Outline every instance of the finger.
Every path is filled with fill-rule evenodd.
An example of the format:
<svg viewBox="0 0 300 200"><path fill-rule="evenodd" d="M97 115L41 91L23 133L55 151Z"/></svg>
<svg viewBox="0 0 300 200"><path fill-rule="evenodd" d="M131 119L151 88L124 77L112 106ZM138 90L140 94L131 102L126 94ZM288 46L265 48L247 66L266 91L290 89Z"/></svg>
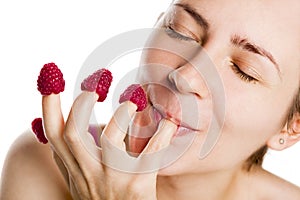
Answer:
<svg viewBox="0 0 300 200"><path fill-rule="evenodd" d="M156 132L150 140L145 148L142 153L142 154L146 154L158 152L163 149L167 147L170 144L171 140L177 129L177 125L175 124L171 121L166 119L162 119L159 124L158 130Z"/></svg>
<svg viewBox="0 0 300 200"><path fill-rule="evenodd" d="M142 112L137 112L134 116L128 130L128 135L125 140L125 142L127 146L128 151L130 151L130 155L137 155L142 152L145 147L153 135L156 131L158 125L156 120L154 119L156 115L155 114L153 110L152 106L148 105Z"/></svg>
<svg viewBox="0 0 300 200"><path fill-rule="evenodd" d="M89 127L89 120L94 106L97 101L98 97L97 93L91 92L83 91L75 100L73 104L65 126L64 139L72 154L78 163L85 177L87 177L94 172L90 171L95 168L94 166L100 163L100 152L97 147L92 136L88 131Z"/></svg>
<svg viewBox="0 0 300 200"><path fill-rule="evenodd" d="M45 132L52 147L57 153L64 163L66 167L70 173L74 178L82 187L82 188L86 187L85 181L81 173L76 161L67 147L63 139L64 121L63 116L61 111L60 98L59 93L64 91L65 81L63 78L63 75L60 69L53 63L48 63L43 66L38 77L37 83L38 89L43 96L42 101L43 115Z"/></svg>
<svg viewBox="0 0 300 200"><path fill-rule="evenodd" d="M55 151L52 151L52 155L54 160L60 171L63 176L64 179L68 186L69 186L70 182L69 184L69 177L68 172L63 162L59 157Z"/></svg>
<svg viewBox="0 0 300 200"><path fill-rule="evenodd" d="M92 92L88 92L84 91L76 98L73 104L65 126L64 138L71 151L78 161L82 159L88 158L91 156L86 157L88 152L92 151L95 153L97 149L92 134L88 133L89 129L89 120L94 106L97 101L98 97L97 93Z"/></svg>
<svg viewBox="0 0 300 200"><path fill-rule="evenodd" d="M177 125L170 121L166 119L162 119L160 122L158 129L151 139L150 140L138 158L139 159L138 166L138 168L137 166L139 172L148 172L148 180L152 179L153 181L157 178L156 177L158 170L163 166L161 166L163 158L166 152L165 150L166 150L171 141L172 137L176 131L177 129Z"/></svg>
<svg viewBox="0 0 300 200"><path fill-rule="evenodd" d="M89 120L94 106L97 101L98 97L97 93L91 92L83 91L75 100L73 104L69 115L66 124L66 137L68 133L67 129L68 130L70 130L70 128L74 128L78 132L87 132L88 130L89 124Z"/></svg>
<svg viewBox="0 0 300 200"><path fill-rule="evenodd" d="M132 118L136 112L137 108L137 106L133 103L129 101L125 101L127 102L124 102L118 107L113 116L103 131L103 133L100 138L100 142L101 146L103 149L105 152L105 148L108 144L105 143L109 142L111 146L112 145L124 151L126 150L124 139L126 137L128 126L129 128L129 123L131 122Z"/></svg>
<svg viewBox="0 0 300 200"><path fill-rule="evenodd" d="M82 174L78 164L68 147L64 141L63 137L64 127L64 121L61 109L60 96L55 94L50 94L52 95L43 96L42 101L43 117L45 133L53 149L57 154L64 164L70 174L77 182L82 183L82 188L86 187L85 180Z"/></svg>
<svg viewBox="0 0 300 200"><path fill-rule="evenodd" d="M97 147L92 136L88 131L89 127L89 120L94 106L98 99L99 98L97 94L93 92L83 91L75 100L73 104L65 126L64 138L68 147L72 153L78 164L86 183L85 187L83 187L74 178L74 184L75 188L79 195L85 196L93 189L93 185L97 180L94 179L100 176L98 176L101 171L101 167L100 163L101 159L101 151Z"/></svg>
<svg viewBox="0 0 300 200"><path fill-rule="evenodd" d="M76 166L75 163L76 163L70 151L65 143L63 139L64 125L64 121L61 109L60 97L59 95L51 94L52 95L44 96L42 98L42 103L43 113L44 125L45 133L53 149L64 162L67 166Z"/></svg>
<svg viewBox="0 0 300 200"><path fill-rule="evenodd" d="M136 171L137 161L126 152L126 148L124 140L127 134L127 130L132 118L136 112L137 106L133 103L129 101L121 103L115 112L113 116L109 122L104 129L102 134L100 138L100 143L102 150L102 161L103 167L108 166L113 169L121 171Z"/></svg>
<svg viewBox="0 0 300 200"><path fill-rule="evenodd" d="M79 200L84 199L79 196L78 191L73 180L70 178L69 183L70 181L70 187L69 185L70 189L69 188L71 195L73 199L74 200Z"/></svg>
<svg viewBox="0 0 300 200"><path fill-rule="evenodd" d="M43 119L45 131L47 138L51 143L52 144L54 144L57 139L61 139L64 127L64 119L62 114L61 107L60 95L58 94L50 94L52 95L44 96L42 98L42 103Z"/></svg>

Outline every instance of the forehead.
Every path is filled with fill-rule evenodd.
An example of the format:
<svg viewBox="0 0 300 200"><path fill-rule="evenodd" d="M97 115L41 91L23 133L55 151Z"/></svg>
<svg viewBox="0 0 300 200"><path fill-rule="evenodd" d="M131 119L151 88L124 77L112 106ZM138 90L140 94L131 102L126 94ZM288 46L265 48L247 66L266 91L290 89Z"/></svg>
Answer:
<svg viewBox="0 0 300 200"><path fill-rule="evenodd" d="M236 34L248 37L256 43L262 45L272 53L278 62L283 67L291 64L290 61L298 62L298 68L300 65L300 0L278 0L274 1L260 0L243 1L237 0L178 0L173 3L178 3L187 4L206 18L210 25L210 33L216 38L229 38L231 35Z"/></svg>
<svg viewBox="0 0 300 200"><path fill-rule="evenodd" d="M271 20L270 18L276 19L278 21L277 25L280 24L295 24L299 25L300 9L300 0L278 0L274 1L266 0L225 0L227 1L221 0L178 0L173 3L178 3L187 4L196 10L207 13L208 17L219 16L226 17L230 16L235 17L241 17L241 20L252 19L260 19L259 21ZM265 16L267 18L261 18Z"/></svg>

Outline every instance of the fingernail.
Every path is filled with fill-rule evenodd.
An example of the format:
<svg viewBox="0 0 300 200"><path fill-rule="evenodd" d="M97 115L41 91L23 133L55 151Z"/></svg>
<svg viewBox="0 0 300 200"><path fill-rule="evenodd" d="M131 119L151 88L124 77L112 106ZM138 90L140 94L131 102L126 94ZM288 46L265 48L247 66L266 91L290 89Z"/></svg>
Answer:
<svg viewBox="0 0 300 200"><path fill-rule="evenodd" d="M163 139L162 140L167 142L168 144L171 141L172 137L176 131L177 129L177 125L172 122L171 121L166 119L162 119L159 124L157 131L159 133L159 137L163 137Z"/></svg>
<svg viewBox="0 0 300 200"><path fill-rule="evenodd" d="M48 63L43 66L38 77L37 84L37 86L38 92L39 90L42 95L49 95L53 93L55 94L59 94L59 93L64 91L65 84L65 80L63 79L63 75L61 71L57 66L55 63Z"/></svg>
<svg viewBox="0 0 300 200"><path fill-rule="evenodd" d="M166 119L162 119L159 124L158 129L158 131L164 130L164 132L172 134L176 131L177 127L178 126L171 121Z"/></svg>
<svg viewBox="0 0 300 200"><path fill-rule="evenodd" d="M171 121L166 119L162 119L159 124L158 129L155 135L156 139L161 141L162 145L163 144L165 148L167 144L168 145L169 145L172 139L172 137L175 133L177 129L177 125L172 122Z"/></svg>
<svg viewBox="0 0 300 200"><path fill-rule="evenodd" d="M81 90L83 91L96 92L98 95L99 96L97 101L99 102L103 102L106 98L110 88L113 77L112 78L112 73L108 70L104 68L98 70L91 75L89 76L85 79L83 81L81 84Z"/></svg>
<svg viewBox="0 0 300 200"><path fill-rule="evenodd" d="M40 143L47 144L48 142L47 138L45 136L43 126L42 118L36 118L32 121L31 126L32 130L36 137Z"/></svg>

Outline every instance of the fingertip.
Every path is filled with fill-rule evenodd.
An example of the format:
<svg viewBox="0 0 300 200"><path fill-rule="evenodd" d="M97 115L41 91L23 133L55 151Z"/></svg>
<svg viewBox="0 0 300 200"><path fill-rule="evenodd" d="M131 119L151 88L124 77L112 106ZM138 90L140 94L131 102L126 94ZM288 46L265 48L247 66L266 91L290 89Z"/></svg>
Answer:
<svg viewBox="0 0 300 200"><path fill-rule="evenodd" d="M168 145L171 141L171 140L177 129L177 125L171 121L167 119L162 119L159 124L158 129L155 134L154 136L155 140L159 140L166 145Z"/></svg>
<svg viewBox="0 0 300 200"><path fill-rule="evenodd" d="M66 123L67 124L66 129L67 129L66 133L71 132L69 133L73 132L69 130L70 126L71 125L75 125L76 129L80 132L84 131L84 132L88 130L89 120L93 109L96 102L97 102L98 96L95 92L84 91L78 95L74 101L70 112Z"/></svg>
<svg viewBox="0 0 300 200"><path fill-rule="evenodd" d="M63 77L63 75L61 71L56 64L52 62L53 63L48 63L44 65L40 71L40 73L37 80L37 88L41 95L45 96L53 94L59 94L59 93L64 91L65 85L65 81Z"/></svg>
<svg viewBox="0 0 300 200"><path fill-rule="evenodd" d="M113 116L113 120L115 124L117 124L119 128L122 132L127 133L127 131L129 124L132 119L133 116L136 112L137 106L133 103L129 101L127 101L120 104L120 105L115 112Z"/></svg>
<svg viewBox="0 0 300 200"><path fill-rule="evenodd" d="M47 144L48 142L48 140L45 135L43 126L43 122L42 118L35 118L31 123L31 129L32 131L35 135L38 141L43 144Z"/></svg>
<svg viewBox="0 0 300 200"><path fill-rule="evenodd" d="M76 98L73 105L73 108L75 104L80 104L80 105L84 104L93 105L97 102L98 98L98 94L94 92L86 91L82 91Z"/></svg>
<svg viewBox="0 0 300 200"><path fill-rule="evenodd" d="M121 102L120 107L123 107L127 109L129 113L135 113L137 111L138 107L136 104L130 101L126 101L122 103Z"/></svg>
<svg viewBox="0 0 300 200"><path fill-rule="evenodd" d="M117 126L119 130L123 132L123 133L127 133L127 130L130 122L133 116L136 112L137 106L133 103L129 101L122 102L115 112L113 116L112 120L110 124L113 124Z"/></svg>
<svg viewBox="0 0 300 200"><path fill-rule="evenodd" d="M125 144L124 143L124 138L126 137L128 128L133 116L136 112L137 106L133 103L129 101L124 101L126 102L121 103L114 113L114 114L107 125L106 125L100 138L100 142L102 145L104 140L105 142L105 139L115 145L123 149Z"/></svg>
<svg viewBox="0 0 300 200"><path fill-rule="evenodd" d="M85 78L81 84L81 90L84 91L94 92L98 94L98 98L97 101L99 102L103 102L106 98L109 91L110 86L113 79L112 74L108 69L103 68L98 70L86 78Z"/></svg>
<svg viewBox="0 0 300 200"><path fill-rule="evenodd" d="M170 120L164 118L164 119L161 120L158 127L158 132L165 131L167 131L171 133L175 132L177 129L177 125L175 123Z"/></svg>
<svg viewBox="0 0 300 200"><path fill-rule="evenodd" d="M51 95L46 95L42 97L42 101L43 115L48 115L49 113L53 113L53 114L58 111L61 112L61 106L60 95L58 94L49 94Z"/></svg>
<svg viewBox="0 0 300 200"><path fill-rule="evenodd" d="M54 103L56 102L57 104L59 100L60 102L60 94L53 94L53 93L49 95L43 95L42 98L42 102L47 104L51 102Z"/></svg>

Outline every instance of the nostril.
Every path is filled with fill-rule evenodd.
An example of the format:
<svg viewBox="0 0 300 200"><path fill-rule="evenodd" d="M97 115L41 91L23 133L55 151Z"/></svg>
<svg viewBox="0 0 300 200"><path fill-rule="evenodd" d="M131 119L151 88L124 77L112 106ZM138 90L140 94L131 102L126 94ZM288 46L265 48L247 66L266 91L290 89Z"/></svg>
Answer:
<svg viewBox="0 0 300 200"><path fill-rule="evenodd" d="M183 68L179 69L174 70L168 74L168 80L177 91L183 94L193 94L200 98L204 98L209 94L208 89L203 78L196 74L197 75L190 73L186 73L186 71L183 71Z"/></svg>
<svg viewBox="0 0 300 200"><path fill-rule="evenodd" d="M181 87L179 83L180 80L178 80L178 72L175 70L173 71L170 73L169 72L168 79L169 81L172 85L173 87L174 85L174 89L175 87L177 91L182 92L182 89L179 87Z"/></svg>
<svg viewBox="0 0 300 200"><path fill-rule="evenodd" d="M174 75L175 77L175 71L172 71L170 74L169 72L168 79L170 82L170 83L175 84Z"/></svg>
<svg viewBox="0 0 300 200"><path fill-rule="evenodd" d="M175 70L170 73L169 72L168 78L170 82L176 89L177 90L181 93L188 93L192 92L192 89L190 84L185 77L178 72L180 71Z"/></svg>

